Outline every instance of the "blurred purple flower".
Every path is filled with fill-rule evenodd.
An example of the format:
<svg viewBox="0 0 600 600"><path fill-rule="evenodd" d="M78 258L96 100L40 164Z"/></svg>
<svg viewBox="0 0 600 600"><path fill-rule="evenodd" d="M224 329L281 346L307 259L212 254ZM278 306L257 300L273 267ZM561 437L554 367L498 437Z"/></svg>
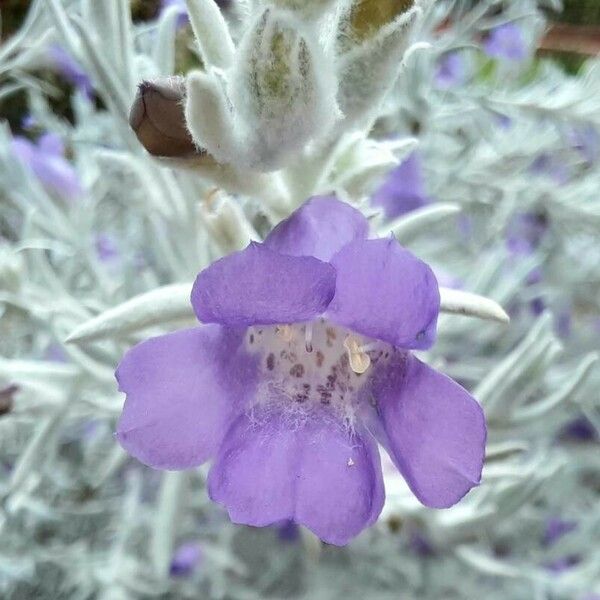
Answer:
<svg viewBox="0 0 600 600"><path fill-rule="evenodd" d="M392 239L368 239L368 221L359 211L333 197L313 197L267 235L267 239L219 260L198 274L190 299L201 326L149 339L130 350L121 361L116 374L120 389L127 395L116 435L123 448L144 463L158 469L187 469L214 458L207 480L210 499L225 506L233 522L262 527L287 520L304 525L329 544L344 545L377 519L383 507L384 489L377 441L384 445L416 497L428 507L451 507L481 480L487 426L480 406L465 389L416 358L410 350L430 348L434 341L440 300L438 285L430 268Z"/></svg>
<svg viewBox="0 0 600 600"><path fill-rule="evenodd" d="M69 359L64 349L60 344L56 343L52 343L45 349L45 360L56 362L67 362Z"/></svg>
<svg viewBox="0 0 600 600"><path fill-rule="evenodd" d="M560 338L565 339L571 336L572 330L572 323L573 319L572 312L570 308L563 308L556 313L554 326L556 333Z"/></svg>
<svg viewBox="0 0 600 600"><path fill-rule="evenodd" d="M120 256L120 253L115 238L109 234L103 232L96 234L95 245L96 252L100 261L107 263L112 262Z"/></svg>
<svg viewBox="0 0 600 600"><path fill-rule="evenodd" d="M542 542L545 546L551 546L564 536L577 528L577 523L574 521L569 521L554 517L547 520Z"/></svg>
<svg viewBox="0 0 600 600"><path fill-rule="evenodd" d="M88 75L74 58L61 46L57 44L52 44L48 50L48 56L54 69L68 82L83 93L90 99L93 95L93 86Z"/></svg>
<svg viewBox="0 0 600 600"><path fill-rule="evenodd" d="M170 575L173 577L185 577L191 575L195 569L199 566L202 560L202 550L200 544L196 542L186 542L179 546L174 553L172 559L170 566Z"/></svg>
<svg viewBox="0 0 600 600"><path fill-rule="evenodd" d="M585 124L587 125L575 126L569 130L567 137L570 144L575 150L579 151L582 156L587 163L592 164L596 163L600 155L600 135L597 129L591 124Z"/></svg>
<svg viewBox="0 0 600 600"><path fill-rule="evenodd" d="M530 172L537 175L548 177L558 185L563 185L567 183L570 177L569 171L565 163L556 156L547 153L543 153L535 158L530 167Z"/></svg>
<svg viewBox="0 0 600 600"><path fill-rule="evenodd" d="M454 51L444 55L438 64L435 76L435 81L438 88L443 90L462 85L466 82L467 72L466 61L461 53Z"/></svg>
<svg viewBox="0 0 600 600"><path fill-rule="evenodd" d="M586 417L581 416L567 424L562 430L559 435L559 437L565 440L579 441L581 442L600 441L600 436L597 430L591 422Z"/></svg>
<svg viewBox="0 0 600 600"><path fill-rule="evenodd" d="M432 545L423 533L418 531L411 531L409 538L409 546L416 555L422 558L430 557L434 555L435 551Z"/></svg>
<svg viewBox="0 0 600 600"><path fill-rule="evenodd" d="M511 62L521 62L527 58L529 54L529 50L525 41L521 28L516 23L507 23L492 30L488 36L484 43L484 49L487 55L494 58Z"/></svg>
<svg viewBox="0 0 600 600"><path fill-rule="evenodd" d="M21 123L21 127L25 130L27 130L32 129L38 125L38 123L36 119L31 114L27 114L22 120Z"/></svg>
<svg viewBox="0 0 600 600"><path fill-rule="evenodd" d="M537 250L548 230L548 222L546 217L542 214L530 212L523 212L515 215L509 224L506 239L506 245L510 255L510 262L512 263L532 254ZM528 273L525 282L530 287L538 284L543 280L543 272L541 266L536 266ZM546 308L546 304L541 296L531 299L530 308L534 315L541 315Z"/></svg>
<svg viewBox="0 0 600 600"><path fill-rule="evenodd" d="M426 193L420 154L414 152L398 166L388 173L383 183L375 192L371 198L371 205L382 208L386 218L391 220L429 204L431 200Z"/></svg>
<svg viewBox="0 0 600 600"><path fill-rule="evenodd" d="M547 219L543 214L531 212L522 212L516 214L509 224L506 241L509 251L515 255L528 255L534 252L540 245L548 230L548 223ZM531 280L530 283L538 283L542 276L538 276L536 280Z"/></svg>
<svg viewBox="0 0 600 600"><path fill-rule="evenodd" d="M14 154L22 164L32 170L36 176L46 189L65 199L73 201L83 196L83 189L77 174L71 163L64 158L64 146L62 140L56 134L48 133L40 137L36 145L23 136L15 136L11 142L11 147Z"/></svg>
<svg viewBox="0 0 600 600"><path fill-rule="evenodd" d="M581 558L576 555L570 555L563 557L549 561L543 564L544 568L551 573L555 575L561 575L570 570L581 562Z"/></svg>

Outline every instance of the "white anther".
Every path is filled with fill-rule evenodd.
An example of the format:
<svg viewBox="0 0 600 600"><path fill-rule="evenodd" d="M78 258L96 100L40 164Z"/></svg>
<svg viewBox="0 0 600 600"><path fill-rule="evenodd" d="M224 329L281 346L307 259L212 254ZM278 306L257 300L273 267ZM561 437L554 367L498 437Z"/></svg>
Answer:
<svg viewBox="0 0 600 600"><path fill-rule="evenodd" d="M284 341L288 343L292 341L294 337L293 329L291 325L276 325L276 334Z"/></svg>
<svg viewBox="0 0 600 600"><path fill-rule="evenodd" d="M357 374L362 374L368 369L371 363L371 358L367 353L362 351L357 339L351 335L348 335L345 339L343 344L347 351L351 370Z"/></svg>

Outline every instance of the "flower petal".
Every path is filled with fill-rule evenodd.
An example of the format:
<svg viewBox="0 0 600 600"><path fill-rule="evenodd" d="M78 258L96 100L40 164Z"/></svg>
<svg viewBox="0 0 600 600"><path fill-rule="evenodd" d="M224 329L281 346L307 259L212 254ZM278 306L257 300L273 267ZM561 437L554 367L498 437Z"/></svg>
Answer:
<svg viewBox="0 0 600 600"><path fill-rule="evenodd" d="M264 418L257 422L245 414L238 418L227 433L208 477L208 491L211 499L225 506L233 522L255 526L264 526L293 517L294 512L294 470L298 459L296 438L292 431L286 427L280 417Z"/></svg>
<svg viewBox="0 0 600 600"><path fill-rule="evenodd" d="M366 239L369 227L368 222L361 212L346 203L337 200L335 196L316 196L306 202L286 219L277 225L265 240L265 246L280 253L295 256L313 256L323 261L327 261L344 246L352 241L360 239Z"/></svg>
<svg viewBox="0 0 600 600"><path fill-rule="evenodd" d="M345 545L365 528L376 521L383 507L385 496L379 452L375 441L368 432L349 434L344 426L318 421L298 434L304 450L303 459L298 472L297 501L295 519L315 533L319 538L330 544Z"/></svg>
<svg viewBox="0 0 600 600"><path fill-rule="evenodd" d="M322 414L307 416L301 422L279 412L259 410L258 414L245 415L239 418L228 433L209 475L208 486L211 499L225 505L233 522L262 527L287 518L306 526L328 544L344 545L376 519L382 509L384 498L383 484L377 447L369 434L351 433L339 422Z"/></svg>
<svg viewBox="0 0 600 600"><path fill-rule="evenodd" d="M436 371L409 354L399 353L396 359L385 367L375 371L371 392L377 403L380 431L373 431L388 451L413 492L422 503L429 507L442 508L451 506L460 500L471 488L479 484L485 452L486 428L483 412L476 400L465 390L450 378Z"/></svg>
<svg viewBox="0 0 600 600"><path fill-rule="evenodd" d="M332 258L331 263L337 271L336 293L327 311L327 316L333 321L366 336L386 341L395 346L407 349L424 349L430 347L435 340L440 301L437 281L430 267L401 246L394 238L356 241L348 245Z"/></svg>
<svg viewBox="0 0 600 600"><path fill-rule="evenodd" d="M83 188L76 171L72 165L62 156L46 155L38 153L34 158L31 163L34 172L43 185L64 199L72 201L76 200L84 194Z"/></svg>
<svg viewBox="0 0 600 600"><path fill-rule="evenodd" d="M330 265L312 257L283 255L266 248L263 244L251 243L247 248L217 261L199 274L194 284L191 297L192 304L199 320L208 323L219 323L229 326L247 326L255 324L267 324L290 323L310 320L322 313L328 305L335 292L335 271Z"/></svg>
<svg viewBox="0 0 600 600"><path fill-rule="evenodd" d="M128 394L117 429L117 437L123 448L143 463L156 468L178 470L200 465L215 453L231 420L255 392L258 369L253 358L247 355L241 345L241 334L218 326L208 325L149 339L130 350L121 361L116 374L120 390Z"/></svg>

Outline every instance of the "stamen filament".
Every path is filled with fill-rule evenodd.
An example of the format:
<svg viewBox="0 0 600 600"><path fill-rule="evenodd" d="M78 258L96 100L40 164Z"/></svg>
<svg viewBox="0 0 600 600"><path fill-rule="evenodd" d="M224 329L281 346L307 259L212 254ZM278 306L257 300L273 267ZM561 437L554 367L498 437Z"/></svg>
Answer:
<svg viewBox="0 0 600 600"><path fill-rule="evenodd" d="M313 350L312 340L313 336L313 325L312 323L308 323L305 327L305 346L306 352L311 353Z"/></svg>

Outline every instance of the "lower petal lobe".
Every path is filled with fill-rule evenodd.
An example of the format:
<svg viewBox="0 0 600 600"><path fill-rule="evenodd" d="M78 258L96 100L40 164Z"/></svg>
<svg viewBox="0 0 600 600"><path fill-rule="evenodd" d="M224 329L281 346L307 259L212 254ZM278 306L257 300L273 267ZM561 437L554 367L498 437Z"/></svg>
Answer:
<svg viewBox="0 0 600 600"><path fill-rule="evenodd" d="M125 355L116 372L120 390L127 394L123 411L117 427L117 437L123 448L143 463L156 468L174 470L183 469L199 465L215 454L231 421L255 393L258 373L256 359L247 355L241 344L242 333L213 325L206 325L150 339L134 347Z"/></svg>
<svg viewBox="0 0 600 600"><path fill-rule="evenodd" d="M395 361L376 371L372 385L371 392L377 403L378 427L370 428L386 448L411 489L420 501L427 506L437 508L449 507L456 503L473 487L479 484L485 455L486 427L483 411L475 399L464 389L450 378L434 370L408 353L399 353Z"/></svg>
<svg viewBox="0 0 600 600"><path fill-rule="evenodd" d="M351 431L325 411L300 417L282 413L276 409L259 409L241 416L229 431L209 476L208 486L211 498L225 506L234 522L257 526L262 526L286 519L305 525L325 542L337 545L344 545L375 521L383 506L384 494L379 455L375 442L368 433L360 434Z"/></svg>

